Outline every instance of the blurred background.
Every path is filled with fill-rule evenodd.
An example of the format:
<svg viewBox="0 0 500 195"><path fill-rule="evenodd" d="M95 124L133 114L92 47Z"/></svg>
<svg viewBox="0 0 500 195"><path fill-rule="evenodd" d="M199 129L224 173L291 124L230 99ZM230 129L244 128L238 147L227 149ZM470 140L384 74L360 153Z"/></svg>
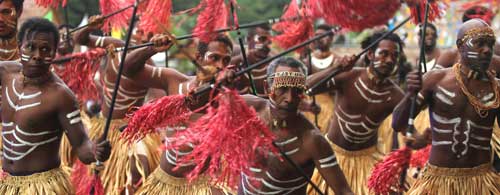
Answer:
<svg viewBox="0 0 500 195"><path fill-rule="evenodd" d="M99 5L98 0L68 0L67 7L54 10L37 7L32 0L25 0L24 10L21 22L25 18L35 16L40 16L45 17L58 24L65 24L63 11L67 10L70 25L75 26L86 24L88 16L99 14ZM462 0L442 0L441 6L447 6L444 17L433 23L438 27L438 47L443 48L449 48L455 46L455 40L457 27L462 23L461 20L464 8L472 1ZM278 18L282 15L284 7L290 3L290 0L237 0L240 7L238 11L239 23L242 24L256 21L267 20L273 18ZM410 11L406 6L402 6L399 12L386 25L372 29L365 30L361 32L348 32L344 34L336 36L334 45L332 46L338 54L353 54L360 50L360 43L364 38L368 36L376 29L385 28L390 29L409 16ZM173 0L173 13L171 27L171 32L178 36L190 33L196 22L196 14L192 15L178 12L195 7L199 2L199 0ZM409 59L415 59L418 54L418 30L413 23L407 23L404 27L395 32L405 40L406 46L405 50ZM188 74L194 72L194 66L190 65L189 61L177 52L176 48L169 50L168 59L168 65ZM166 54L158 54L152 59L160 66L165 64ZM498 37L500 26L500 17L496 17L492 24ZM123 38L126 29L115 29L112 34L114 37ZM236 33L230 33L231 36L236 40ZM188 42L187 42L187 47L196 45ZM276 52L281 49L275 47ZM499 9L490 7L494 10ZM317 24L322 23L319 20Z"/></svg>

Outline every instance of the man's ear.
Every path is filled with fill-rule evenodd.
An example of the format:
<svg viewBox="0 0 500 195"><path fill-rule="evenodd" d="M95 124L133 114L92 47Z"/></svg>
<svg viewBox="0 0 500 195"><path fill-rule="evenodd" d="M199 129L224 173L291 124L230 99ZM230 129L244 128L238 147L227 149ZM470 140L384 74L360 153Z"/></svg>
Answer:
<svg viewBox="0 0 500 195"><path fill-rule="evenodd" d="M268 86L268 82L267 79L265 79L263 80L264 86L264 93L270 95L269 92L271 91Z"/></svg>
<svg viewBox="0 0 500 195"><path fill-rule="evenodd" d="M195 52L195 58L198 62L202 62L203 60L203 58L200 52L196 51L198 52Z"/></svg>
<svg viewBox="0 0 500 195"><path fill-rule="evenodd" d="M367 53L367 58L371 61L375 60L374 59L374 50L372 50L370 49Z"/></svg>

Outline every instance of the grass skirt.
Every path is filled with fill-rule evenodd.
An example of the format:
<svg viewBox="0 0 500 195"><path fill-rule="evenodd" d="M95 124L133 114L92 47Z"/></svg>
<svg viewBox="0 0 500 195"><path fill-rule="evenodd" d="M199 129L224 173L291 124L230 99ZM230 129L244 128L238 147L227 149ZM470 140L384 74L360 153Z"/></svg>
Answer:
<svg viewBox="0 0 500 195"><path fill-rule="evenodd" d="M8 175L0 181L0 194L5 195L65 195L74 194L74 191L69 179L69 176L60 168L56 168L45 172L37 173L27 176L12 176Z"/></svg>
<svg viewBox="0 0 500 195"><path fill-rule="evenodd" d="M341 170L342 170L346 178L347 182L351 188L354 194L361 194L365 195L370 194L367 185L367 181L375 164L381 160L383 156L378 150L376 146L361 150L357 151L349 151L341 148L333 143L325 136L332 148L335 154ZM324 192L328 191L328 195L333 195L334 193L332 189L330 189L328 185L323 179L319 172L315 169L311 180ZM308 186L307 193L309 195L315 195L318 193L310 186Z"/></svg>
<svg viewBox="0 0 500 195"><path fill-rule="evenodd" d="M407 194L410 195L479 195L500 194L500 177L497 173L493 172L491 164L485 164L471 168L447 168L439 167L427 164L423 172L422 177L417 180L410 189Z"/></svg>

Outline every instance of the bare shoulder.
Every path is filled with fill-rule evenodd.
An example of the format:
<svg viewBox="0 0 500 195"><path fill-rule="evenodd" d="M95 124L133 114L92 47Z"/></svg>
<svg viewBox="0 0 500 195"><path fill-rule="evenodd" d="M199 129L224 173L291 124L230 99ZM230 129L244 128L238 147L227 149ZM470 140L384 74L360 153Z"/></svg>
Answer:
<svg viewBox="0 0 500 195"><path fill-rule="evenodd" d="M18 62L14 61L1 61L0 64L0 68L6 73L19 72L22 68L22 64Z"/></svg>
<svg viewBox="0 0 500 195"><path fill-rule="evenodd" d="M446 76L452 73L453 69L450 67L451 68L437 69L429 71L423 75L423 84L426 85L432 85L437 83L442 80L446 78Z"/></svg>
<svg viewBox="0 0 500 195"><path fill-rule="evenodd" d="M57 75L53 74L53 84L52 82L50 86L51 88L51 92L53 92L53 96L55 96L55 98L60 104L61 105L67 105L68 103L73 104L77 103L77 100L75 94L69 88Z"/></svg>
<svg viewBox="0 0 500 195"><path fill-rule="evenodd" d="M304 146L305 147L307 151L313 152L317 152L319 150L324 150L329 147L329 144L322 133L316 128L315 128L311 122L308 122L307 126L306 127L307 130L305 131L303 136Z"/></svg>
<svg viewBox="0 0 500 195"><path fill-rule="evenodd" d="M438 59L437 63L445 68L451 67L455 62L459 54L458 50L456 48L452 48L450 49L444 50L440 55Z"/></svg>
<svg viewBox="0 0 500 195"><path fill-rule="evenodd" d="M243 99L244 99L247 104L248 105L252 107L257 111L259 111L263 109L267 106L268 100L260 97L248 94L244 94L246 95L241 95Z"/></svg>

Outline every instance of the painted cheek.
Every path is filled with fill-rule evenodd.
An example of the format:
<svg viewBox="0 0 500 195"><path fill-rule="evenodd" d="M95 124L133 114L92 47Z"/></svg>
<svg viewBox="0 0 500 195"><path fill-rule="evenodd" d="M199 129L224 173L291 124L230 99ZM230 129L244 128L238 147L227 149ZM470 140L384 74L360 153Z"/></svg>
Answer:
<svg viewBox="0 0 500 195"><path fill-rule="evenodd" d="M21 55L21 61L28 62L31 58L31 56L30 55L22 54Z"/></svg>

